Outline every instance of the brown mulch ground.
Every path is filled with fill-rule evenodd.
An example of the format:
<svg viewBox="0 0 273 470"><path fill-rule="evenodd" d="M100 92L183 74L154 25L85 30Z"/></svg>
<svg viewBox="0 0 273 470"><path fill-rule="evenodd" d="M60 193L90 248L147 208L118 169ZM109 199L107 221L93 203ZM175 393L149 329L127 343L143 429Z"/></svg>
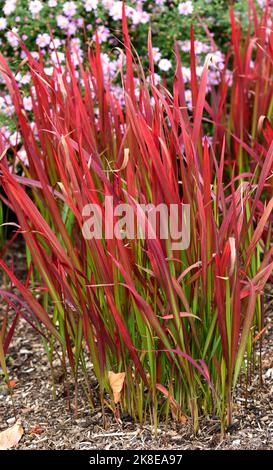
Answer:
<svg viewBox="0 0 273 470"><path fill-rule="evenodd" d="M91 411L85 398L79 393L77 418L75 418L73 397L74 391L73 381L62 381L59 364L56 368L56 400L53 399L51 375L46 354L37 333L22 319L9 351L8 361L10 377L14 382L13 397L9 394L2 381L0 385L0 431L10 427L19 416L23 420L24 434L19 444L18 449L105 449L109 450L122 449L170 449L174 450L199 449L273 449L273 300L268 293L267 302L267 331L264 336L262 353L263 375L263 386L259 386L259 376L254 376L252 383L248 388L248 396L246 401L245 385L237 388L234 411L234 425L228 431L224 440L220 442L220 430L219 421L215 418L200 418L200 430L197 436L193 434L190 422L186 424L178 424L172 421L160 424L156 437L151 427L147 425L142 427L132 422L129 417L124 416L121 423L117 423L109 412L106 416L105 429L99 407ZM69 387L71 397L70 410L68 406L67 393Z"/></svg>

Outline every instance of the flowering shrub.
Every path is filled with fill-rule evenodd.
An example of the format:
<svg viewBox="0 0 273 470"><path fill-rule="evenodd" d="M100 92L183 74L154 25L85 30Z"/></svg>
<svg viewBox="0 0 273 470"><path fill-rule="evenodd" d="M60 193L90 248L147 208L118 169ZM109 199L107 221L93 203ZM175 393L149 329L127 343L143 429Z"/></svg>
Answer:
<svg viewBox="0 0 273 470"><path fill-rule="evenodd" d="M67 38L78 38L83 49L90 40L94 39L94 33L96 29L104 51L112 51L114 47L120 47L122 1L118 0L49 0L45 1L35 0L1 0L0 5L2 12L0 19L0 37L2 49L5 56L14 57L14 64L19 63L23 53L19 49L19 41L14 33L18 34L24 41L29 50L37 51L38 46L42 49L43 54L47 55L50 48L50 29L54 35L56 48L61 49ZM199 0L175 1L159 0L151 1L134 0L126 2L126 13L130 26L132 41L145 65L147 53L146 41L149 25L151 25L156 53L158 69L168 73L174 65L173 44L174 35L179 42L188 39L190 24L194 20L196 36L201 41L199 45L199 53L206 52L209 42L207 29L213 33L220 47L226 42L229 30L229 18L225 0ZM247 8L247 0L235 2L237 12L245 12ZM262 7L266 0L258 0ZM181 52L188 53L182 47ZM205 28L203 24L204 18L206 22ZM185 53L183 59L188 60ZM243 21L246 15L241 15Z"/></svg>
<svg viewBox="0 0 273 470"><path fill-rule="evenodd" d="M0 19L0 44L4 55L11 58L11 66L15 71L25 56L25 52L21 49L19 36L36 59L39 49L46 63L57 62L62 65L65 61L65 46L69 37L72 48L77 48L77 54L81 59L85 56L89 43L95 39L95 31L97 31L103 53L102 56L104 72L113 81L116 93L122 98L123 93L118 78L122 62L121 50L122 46L121 28L122 2L113 0L49 0L45 1L35 0L1 0L0 5L2 12ZM175 63L173 49L173 37L177 39L182 59L184 79L187 85L190 80L189 54L190 50L190 25L193 20L195 27L195 49L197 65L196 71L199 79L207 53L213 52L215 66L210 71L208 85L217 85L220 80L219 70L224 69L224 56L222 52L226 43L229 32L229 15L225 0L200 0L174 1L160 0L150 1L134 0L126 2L126 12L133 44L135 46L145 68L148 64L147 57L147 34L150 24L153 38L153 57L155 65L155 79L159 82L162 74L170 81L174 73ZM10 119L14 112L10 97L3 91L0 98L0 123L2 136L13 146L20 142L20 136L16 131L14 121ZM29 92L30 74L22 66L16 75L16 80L25 93L23 105L28 113L33 109ZM248 4L247 0L235 2L235 13L245 13ZM191 92L186 90L186 101L191 108ZM47 74L53 73L50 65L45 69ZM261 7L265 4L265 0L257 1ZM242 14L241 17L242 25L247 15ZM54 34L54 43L50 37Z"/></svg>

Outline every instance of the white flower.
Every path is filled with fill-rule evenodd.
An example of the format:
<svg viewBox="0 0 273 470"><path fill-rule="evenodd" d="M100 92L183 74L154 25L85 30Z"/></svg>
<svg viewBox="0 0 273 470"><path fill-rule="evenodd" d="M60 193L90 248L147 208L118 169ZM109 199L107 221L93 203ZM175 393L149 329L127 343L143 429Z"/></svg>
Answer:
<svg viewBox="0 0 273 470"><path fill-rule="evenodd" d="M182 71L183 77L185 83L189 82L191 78L191 71L189 67L182 67Z"/></svg>
<svg viewBox="0 0 273 470"><path fill-rule="evenodd" d="M27 72L20 80L20 82L22 85L26 85L26 84L30 83L31 79L31 74Z"/></svg>
<svg viewBox="0 0 273 470"><path fill-rule="evenodd" d="M72 17L76 14L76 10L77 8L76 4L72 1L68 1L64 3L63 7L63 11L65 15L71 18Z"/></svg>
<svg viewBox="0 0 273 470"><path fill-rule="evenodd" d="M154 62L158 63L161 58L161 53L159 48L157 47L153 47L152 49L152 53L154 61Z"/></svg>
<svg viewBox="0 0 273 470"><path fill-rule="evenodd" d="M105 9L108 10L113 6L114 2L114 0L102 0L102 4Z"/></svg>
<svg viewBox="0 0 273 470"><path fill-rule="evenodd" d="M192 107L192 94L190 89L186 89L188 90L185 90L185 99L188 106L191 111Z"/></svg>
<svg viewBox="0 0 273 470"><path fill-rule="evenodd" d="M56 52L54 51L50 54L51 58L51 59L54 64L58 64L58 60L61 63L65 61L65 54L62 52Z"/></svg>
<svg viewBox="0 0 273 470"><path fill-rule="evenodd" d="M4 5L3 10L4 14L7 16L11 14L11 13L15 11L16 7L16 0L7 0Z"/></svg>
<svg viewBox="0 0 273 470"><path fill-rule="evenodd" d="M53 75L53 71L54 71L53 67L46 67L45 66L44 71L46 74L46 75L51 76Z"/></svg>
<svg viewBox="0 0 273 470"><path fill-rule="evenodd" d="M39 47L43 48L49 45L51 40L50 35L46 33L42 33L44 34L38 34L37 38L36 39L36 43Z"/></svg>
<svg viewBox="0 0 273 470"><path fill-rule="evenodd" d="M195 46L195 53L197 54L208 53L210 49L209 45L200 41L196 40L194 44Z"/></svg>
<svg viewBox="0 0 273 470"><path fill-rule="evenodd" d="M5 30L7 26L7 22L6 18L2 17L0 17L0 30Z"/></svg>
<svg viewBox="0 0 273 470"><path fill-rule="evenodd" d="M197 65L196 68L196 73L197 77L201 77L203 70L203 66L199 65Z"/></svg>
<svg viewBox="0 0 273 470"><path fill-rule="evenodd" d="M26 166L28 166L28 158L26 150L23 148L22 148L17 152L17 156L22 163Z"/></svg>
<svg viewBox="0 0 273 470"><path fill-rule="evenodd" d="M31 55L35 60L39 60L39 53L36 51L31 51Z"/></svg>
<svg viewBox="0 0 273 470"><path fill-rule="evenodd" d="M29 9L32 14L33 17L37 16L40 11L42 10L43 6L42 2L39 0L31 0L29 4Z"/></svg>
<svg viewBox="0 0 273 470"><path fill-rule="evenodd" d="M111 7L110 7L109 11L109 15L115 20L120 20L122 17L122 1L115 1Z"/></svg>
<svg viewBox="0 0 273 470"><path fill-rule="evenodd" d="M84 9L88 12L93 11L91 10L96 10L96 9L98 5L98 0L84 0Z"/></svg>
<svg viewBox="0 0 273 470"><path fill-rule="evenodd" d="M58 37L54 37L53 41L50 44L50 48L52 49L59 48L61 46L62 42Z"/></svg>
<svg viewBox="0 0 273 470"><path fill-rule="evenodd" d="M159 74L155 73L154 74L154 81L155 85L157 85L161 82L161 78Z"/></svg>
<svg viewBox="0 0 273 470"><path fill-rule="evenodd" d="M15 146L20 142L21 138L20 140L20 135L17 131L15 132L11 135L9 139L10 143L13 146Z"/></svg>
<svg viewBox="0 0 273 470"><path fill-rule="evenodd" d="M32 109L32 100L30 96L26 97L24 97L23 100L23 104L26 111L31 111Z"/></svg>
<svg viewBox="0 0 273 470"><path fill-rule="evenodd" d="M158 64L159 68L163 71L167 72L172 66L171 61L167 59L161 59Z"/></svg>
<svg viewBox="0 0 273 470"><path fill-rule="evenodd" d="M192 1L188 0L188 1L180 3L178 6L178 10L181 15L188 15L192 13L193 13L193 8Z"/></svg>
<svg viewBox="0 0 273 470"><path fill-rule="evenodd" d="M48 0L48 6L51 8L53 8L57 6L57 0Z"/></svg>

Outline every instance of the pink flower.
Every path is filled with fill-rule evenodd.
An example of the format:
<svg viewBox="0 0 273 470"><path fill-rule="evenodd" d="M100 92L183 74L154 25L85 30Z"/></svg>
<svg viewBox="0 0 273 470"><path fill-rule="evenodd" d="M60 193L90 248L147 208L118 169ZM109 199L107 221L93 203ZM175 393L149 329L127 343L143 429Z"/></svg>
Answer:
<svg viewBox="0 0 273 470"><path fill-rule="evenodd" d="M77 28L75 23L70 22L68 25L67 30L67 34L70 35L74 35L76 32Z"/></svg>
<svg viewBox="0 0 273 470"><path fill-rule="evenodd" d="M110 7L109 11L109 15L115 20L120 20L122 17L122 1L115 1L111 7ZM126 9L127 10L127 14L130 14L130 10Z"/></svg>
<svg viewBox="0 0 273 470"><path fill-rule="evenodd" d="M193 6L192 1L188 0L188 1L180 3L178 6L178 10L181 15L189 15L193 13Z"/></svg>
<svg viewBox="0 0 273 470"><path fill-rule="evenodd" d="M82 18L78 18L77 21L77 26L81 28L82 26L83 28L84 23L84 19Z"/></svg>
<svg viewBox="0 0 273 470"><path fill-rule="evenodd" d="M36 39L36 43L39 47L43 48L49 45L51 40L50 35L46 33L42 33L44 34L38 34L37 38Z"/></svg>
<svg viewBox="0 0 273 470"><path fill-rule="evenodd" d="M48 6L51 8L53 8L57 6L57 0L48 0Z"/></svg>
<svg viewBox="0 0 273 470"><path fill-rule="evenodd" d="M186 40L184 41L179 43L182 51L185 52L189 52L191 47L191 45L190 40Z"/></svg>
<svg viewBox="0 0 273 470"><path fill-rule="evenodd" d="M150 20L150 15L146 12L143 11L141 19L141 23L144 24L148 23Z"/></svg>
<svg viewBox="0 0 273 470"><path fill-rule="evenodd" d="M26 97L24 97L23 100L23 104L26 111L31 111L32 109L32 100L30 96Z"/></svg>
<svg viewBox="0 0 273 470"><path fill-rule="evenodd" d="M25 75L21 77L20 82L23 85L29 84L31 80L31 75L30 73L26 73Z"/></svg>
<svg viewBox="0 0 273 470"><path fill-rule="evenodd" d="M124 92L123 88L118 85L113 85L112 89L114 94L115 94L116 99L117 99L122 107L125 106L125 101Z"/></svg>
<svg viewBox="0 0 273 470"><path fill-rule="evenodd" d="M218 50L217 50L211 54L211 62L213 66L217 67L217 68L222 70L224 68L224 64L225 58L224 54L222 53Z"/></svg>
<svg viewBox="0 0 273 470"><path fill-rule="evenodd" d="M75 49L79 50L81 45L81 40L78 38L72 38L70 42L72 49L77 48Z"/></svg>
<svg viewBox="0 0 273 470"><path fill-rule="evenodd" d="M106 42L109 37L110 33L109 29L104 26L99 26L97 29L97 31L100 42ZM95 39L95 34L93 37L94 41Z"/></svg>
<svg viewBox="0 0 273 470"><path fill-rule="evenodd" d="M102 4L103 6L106 10L110 10L110 9L113 5L114 4L114 0L102 0Z"/></svg>
<svg viewBox="0 0 273 470"><path fill-rule="evenodd" d="M92 10L96 10L98 5L98 0L84 0L84 8L87 12L91 12Z"/></svg>
<svg viewBox="0 0 273 470"><path fill-rule="evenodd" d="M208 75L208 85L210 86L214 85L215 86L219 84L221 79L219 72L217 70L215 71L209 70Z"/></svg>
<svg viewBox="0 0 273 470"><path fill-rule="evenodd" d="M200 54L209 52L210 48L209 45L200 41L196 40L195 43L195 50L196 54Z"/></svg>
<svg viewBox="0 0 273 470"><path fill-rule="evenodd" d="M68 1L64 3L63 7L63 11L65 15L71 18L72 17L76 14L77 7L74 1Z"/></svg>
<svg viewBox="0 0 273 470"><path fill-rule="evenodd" d="M210 48L210 46L209 45L198 40L196 40L194 44L195 48L195 52L196 54L200 54L209 52ZM184 40L186 41L179 42L181 50L184 52L189 52L191 48L191 44L190 40Z"/></svg>
<svg viewBox="0 0 273 470"><path fill-rule="evenodd" d="M12 30L7 32L6 35L8 41L12 48L17 48L19 44L19 41L16 34L18 31L18 29L16 28L12 28Z"/></svg>
<svg viewBox="0 0 273 470"><path fill-rule="evenodd" d="M61 15L57 15L56 20L57 20L57 24L60 29L66 29L68 27L69 23L69 21L67 17L63 15L59 14Z"/></svg>
<svg viewBox="0 0 273 470"><path fill-rule="evenodd" d="M6 140L8 139L11 134L10 130L5 126L0 128L0 133L2 137ZM0 108L2 108L2 105L1 104L3 99L4 98L0 97Z"/></svg>
<svg viewBox="0 0 273 470"><path fill-rule="evenodd" d="M32 14L33 17L36 17L39 13L42 10L43 6L42 2L39 0L31 0L29 4L29 9Z"/></svg>

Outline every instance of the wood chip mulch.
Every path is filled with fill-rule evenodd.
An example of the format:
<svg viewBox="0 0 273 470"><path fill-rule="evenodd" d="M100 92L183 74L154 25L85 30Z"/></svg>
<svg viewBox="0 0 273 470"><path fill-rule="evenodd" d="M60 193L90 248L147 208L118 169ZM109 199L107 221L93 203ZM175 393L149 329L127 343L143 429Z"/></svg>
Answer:
<svg viewBox="0 0 273 470"><path fill-rule="evenodd" d="M227 432L224 440L220 441L220 425L216 418L200 418L200 432L195 436L192 431L190 421L184 425L172 421L160 423L156 437L150 425L141 426L132 422L129 416L122 416L119 424L108 411L104 420L99 406L91 410L84 395L79 390L77 418L74 411L74 386L72 380L63 381L59 363L55 366L56 399L53 399L51 375L47 356L36 332L22 319L19 323L9 351L8 364L13 392L11 396L3 381L0 382L0 432L12 425L18 417L22 419L24 434L19 444L18 449L56 450L67 449L104 449L108 450L125 449L161 450L166 449L180 450L195 449L234 449L273 450L273 298L269 291L266 304L267 330L264 336L262 350L262 367L263 385L261 386L258 374L254 376L251 385L247 387L247 401L246 397L246 386L242 383L237 386L234 410L234 424ZM69 388L71 400L69 410L67 394Z"/></svg>

